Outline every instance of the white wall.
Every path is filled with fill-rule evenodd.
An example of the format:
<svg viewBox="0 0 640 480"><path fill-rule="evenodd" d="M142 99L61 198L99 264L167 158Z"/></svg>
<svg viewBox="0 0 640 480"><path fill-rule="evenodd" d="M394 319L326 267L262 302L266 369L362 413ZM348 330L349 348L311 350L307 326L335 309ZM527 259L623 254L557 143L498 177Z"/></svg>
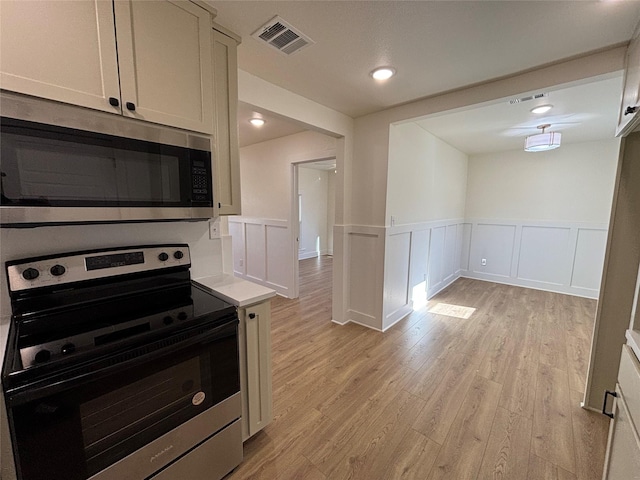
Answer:
<svg viewBox="0 0 640 480"><path fill-rule="evenodd" d="M295 296L294 287L295 278L293 265L295 245L292 241L291 222L299 219L291 219L292 185L292 164L303 161L335 157L337 142L335 138L316 132L308 131L240 148L240 164L242 191L242 216L229 218L229 228L233 241L233 270L236 276L259 283L274 289L283 296L290 297Z"/></svg>
<svg viewBox="0 0 640 480"><path fill-rule="evenodd" d="M300 227L299 246L299 260L328 254L328 194L329 172L324 170L319 170L300 165L298 175L298 190L301 197L302 208L301 213L302 222Z"/></svg>
<svg viewBox="0 0 640 480"><path fill-rule="evenodd" d="M471 156L469 163L469 173L465 215L470 218L491 218L565 222L563 221L607 223L609 219L619 148L619 138L603 141L563 145L558 149L546 152L529 153L521 150Z"/></svg>
<svg viewBox="0 0 640 480"><path fill-rule="evenodd" d="M310 128L336 137L336 152L337 174L335 180L335 221L333 245L334 260L333 265L332 314L334 321L344 324L349 301L348 292L351 275L347 253L348 247L348 237L346 225L351 224L352 214L352 202L351 198L354 130L354 121L350 117L272 84L244 71L238 70L238 88L239 100L262 109L296 121Z"/></svg>
<svg viewBox="0 0 640 480"><path fill-rule="evenodd" d="M619 139L567 145L549 152L527 153L521 150L474 156L470 157L466 208L466 221L471 225L468 268L463 272L464 276L596 298L599 291L619 148Z"/></svg>
<svg viewBox="0 0 640 480"><path fill-rule="evenodd" d="M386 225L390 225L392 215L396 225L464 217L467 182L467 170L468 156L412 122L390 126L389 139L389 167L387 185Z"/></svg>
<svg viewBox="0 0 640 480"><path fill-rule="evenodd" d="M242 216L285 220L290 221L292 163L308 160L334 157L336 152L336 139L317 132L308 131L240 148L240 158L242 193Z"/></svg>
<svg viewBox="0 0 640 480"><path fill-rule="evenodd" d="M411 312L414 301L423 302L460 277L465 225L463 221L467 180L467 155L441 140L414 123L390 125L389 142L389 167L387 185L387 225L384 239L385 243L384 296L381 329L385 330Z"/></svg>

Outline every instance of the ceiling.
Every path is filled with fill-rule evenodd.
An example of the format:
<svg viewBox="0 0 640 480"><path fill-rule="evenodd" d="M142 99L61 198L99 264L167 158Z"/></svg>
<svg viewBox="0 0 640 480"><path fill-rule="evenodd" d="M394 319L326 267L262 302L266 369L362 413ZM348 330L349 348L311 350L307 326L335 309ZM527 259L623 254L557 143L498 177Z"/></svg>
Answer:
<svg viewBox="0 0 640 480"><path fill-rule="evenodd" d="M415 122L423 128L468 155L520 149L524 148L524 137L541 132L536 127L543 124L552 124L548 131L562 132L562 144L576 143L614 138L622 87L622 78L620 74L611 78L561 89L552 90L539 93L548 93L547 97L510 105L509 98L487 106L433 116ZM550 104L554 107L545 114L533 114L530 109L543 104Z"/></svg>
<svg viewBox="0 0 640 480"><path fill-rule="evenodd" d="M239 67L267 81L351 116L356 117L402 103L510 74L628 41L640 17L640 1L432 1L210 1L218 11L217 22L242 36L243 41L238 50ZM288 57L253 38L251 34L277 14L316 43ZM374 81L368 74L372 69L382 65L391 65L397 69L397 75L384 83Z"/></svg>
<svg viewBox="0 0 640 480"><path fill-rule="evenodd" d="M289 120L273 114L256 108L243 102L238 102L238 111L237 115L239 135L239 146L242 147L298 133L306 130L305 128ZM262 127L256 127L249 123L249 119L259 117L266 121Z"/></svg>

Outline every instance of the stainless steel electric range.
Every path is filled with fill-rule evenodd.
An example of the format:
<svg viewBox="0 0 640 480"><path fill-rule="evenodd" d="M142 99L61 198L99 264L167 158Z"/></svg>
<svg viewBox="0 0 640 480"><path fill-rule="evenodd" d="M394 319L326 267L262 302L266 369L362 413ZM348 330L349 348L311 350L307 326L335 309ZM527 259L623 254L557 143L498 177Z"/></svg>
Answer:
<svg viewBox="0 0 640 480"><path fill-rule="evenodd" d="M188 245L176 244L96 250L13 261L6 264L13 313L2 373L3 386L18 478L22 480L166 480L170 479L209 480L222 478L242 461L238 350L238 316L235 308L191 283L189 270L191 261Z"/></svg>

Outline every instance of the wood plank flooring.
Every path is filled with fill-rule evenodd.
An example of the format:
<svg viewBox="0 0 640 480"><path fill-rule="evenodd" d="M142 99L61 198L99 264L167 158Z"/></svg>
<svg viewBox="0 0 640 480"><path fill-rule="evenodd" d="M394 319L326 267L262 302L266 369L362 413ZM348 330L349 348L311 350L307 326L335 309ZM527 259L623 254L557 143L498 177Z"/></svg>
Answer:
<svg viewBox="0 0 640 480"><path fill-rule="evenodd" d="M413 479L596 480L601 478L609 419L579 407L584 387L595 306L593 300L467 279L461 279L383 334L354 324L341 326L331 323L331 256L300 261L300 299L290 300L278 297L272 303L274 422L244 444L245 460L227 479L383 480L390 479ZM430 314L428 309L440 303L477 308L469 319Z"/></svg>

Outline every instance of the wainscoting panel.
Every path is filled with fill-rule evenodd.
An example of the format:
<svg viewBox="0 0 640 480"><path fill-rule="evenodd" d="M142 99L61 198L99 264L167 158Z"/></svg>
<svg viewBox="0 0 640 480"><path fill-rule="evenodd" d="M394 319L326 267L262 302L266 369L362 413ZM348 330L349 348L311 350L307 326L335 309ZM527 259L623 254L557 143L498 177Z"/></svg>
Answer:
<svg viewBox="0 0 640 480"><path fill-rule="evenodd" d="M294 285L292 265L293 253L289 223L281 220L241 217L229 217L229 231L232 238L234 275L268 287L274 289L279 294L289 298L292 294Z"/></svg>
<svg viewBox="0 0 640 480"><path fill-rule="evenodd" d="M462 235L461 246L460 270L464 271L469 270L470 251L471 243L471 239L472 225L469 223L461 224L460 230Z"/></svg>
<svg viewBox="0 0 640 480"><path fill-rule="evenodd" d="M459 265L460 253L459 255L460 245L457 234L458 224L446 225L444 251L444 267L443 274L444 278L443 281L448 284L453 280L453 278L460 270ZM456 266L456 259L458 259L458 263Z"/></svg>
<svg viewBox="0 0 640 480"><path fill-rule="evenodd" d="M598 297L603 265L607 234L607 225L597 224L550 222L520 222L505 220L470 219L470 255L468 265L465 270L464 251L463 247L461 276L592 298ZM487 260L487 266L480 265L483 258Z"/></svg>
<svg viewBox="0 0 640 480"><path fill-rule="evenodd" d="M444 265L445 261L444 256L444 249L446 233L446 226L431 228L431 239L429 253L428 278L428 297L431 297L431 291L440 289L444 279Z"/></svg>
<svg viewBox="0 0 640 480"><path fill-rule="evenodd" d="M290 248L285 247L291 243L291 239L288 227L275 225L265 225L266 239L266 273L265 278L267 285L279 291L288 291L290 285L293 280L293 272L291 266Z"/></svg>
<svg viewBox="0 0 640 480"><path fill-rule="evenodd" d="M427 295L427 285L430 238L431 229L424 229L422 230L416 230L411 232L410 261L409 286L409 300L413 301L414 306L420 306L426 303Z"/></svg>
<svg viewBox="0 0 640 480"><path fill-rule="evenodd" d="M517 264L517 279L560 285L567 284L566 274L568 270L570 229L563 227L522 226L519 260Z"/></svg>
<svg viewBox="0 0 640 480"><path fill-rule="evenodd" d="M383 331L397 321L407 315L411 311L410 298L409 277L411 250L411 232L406 232L387 236L386 241L388 254L385 258L385 284L390 287L384 289L384 310Z"/></svg>
<svg viewBox="0 0 640 480"><path fill-rule="evenodd" d="M377 329L382 329L382 322L379 296L380 292L378 267L382 259L378 254L379 250L380 235L375 233L350 232L349 239L350 262L349 267L352 272L358 272L357 278L363 280L356 283L350 281L349 292L349 320Z"/></svg>
<svg viewBox="0 0 640 480"><path fill-rule="evenodd" d="M264 225L248 223L245 226L245 244L246 248L245 257L245 269L246 275L249 279L261 281L266 279L266 249Z"/></svg>
<svg viewBox="0 0 640 480"><path fill-rule="evenodd" d="M498 277L509 278L510 276L516 231L516 227L512 225L480 223L473 225L470 264L470 269L474 272L481 273L489 277ZM482 265L482 259L486 259L486 265Z"/></svg>
<svg viewBox="0 0 640 480"><path fill-rule="evenodd" d="M465 244L465 229L462 219L453 219L413 224L409 224L386 227L384 285L383 305L384 317L382 324L383 332L412 311L413 307L418 308L425 304L428 299L449 285L459 277L462 258L466 259L468 255L463 255L463 249L466 245L468 252L468 242Z"/></svg>
<svg viewBox="0 0 640 480"><path fill-rule="evenodd" d="M579 228L577 234L577 241L572 271L571 283L571 287L591 292L597 297L600 288L607 238L607 230L601 230Z"/></svg>

